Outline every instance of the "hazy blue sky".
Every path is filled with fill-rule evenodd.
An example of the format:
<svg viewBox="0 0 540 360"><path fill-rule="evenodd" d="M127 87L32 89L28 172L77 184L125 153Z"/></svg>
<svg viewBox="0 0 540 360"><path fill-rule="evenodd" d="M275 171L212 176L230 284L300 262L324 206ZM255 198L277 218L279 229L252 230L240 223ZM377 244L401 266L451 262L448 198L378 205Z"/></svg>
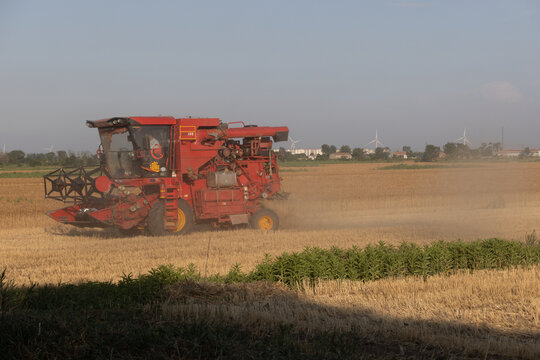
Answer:
<svg viewBox="0 0 540 360"><path fill-rule="evenodd" d="M219 117L226 121L240 121L262 125L289 125L293 137L303 139L299 146L314 147L324 143L362 147L372 139L377 127L382 142L395 150L406 144L422 150L426 143L440 145L460 137L465 126L474 145L500 139L501 126L505 126L505 144L540 147L540 1L255 1L10 1L0 0L0 146L6 144L7 150L22 149L28 152L42 152L44 147L54 144L56 149L94 150L98 143L97 131L86 128L84 120L123 115L158 115Z"/></svg>

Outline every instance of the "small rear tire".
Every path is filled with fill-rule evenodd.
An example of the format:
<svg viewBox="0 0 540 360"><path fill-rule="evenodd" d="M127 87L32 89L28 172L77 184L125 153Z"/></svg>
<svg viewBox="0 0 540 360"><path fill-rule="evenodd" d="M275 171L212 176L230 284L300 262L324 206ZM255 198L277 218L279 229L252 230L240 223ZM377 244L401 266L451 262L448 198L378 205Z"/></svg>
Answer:
<svg viewBox="0 0 540 360"><path fill-rule="evenodd" d="M261 209L255 212L250 218L249 222L250 226L254 229L270 231L271 230L277 230L279 227L279 218L277 214L273 211L265 208L261 208Z"/></svg>

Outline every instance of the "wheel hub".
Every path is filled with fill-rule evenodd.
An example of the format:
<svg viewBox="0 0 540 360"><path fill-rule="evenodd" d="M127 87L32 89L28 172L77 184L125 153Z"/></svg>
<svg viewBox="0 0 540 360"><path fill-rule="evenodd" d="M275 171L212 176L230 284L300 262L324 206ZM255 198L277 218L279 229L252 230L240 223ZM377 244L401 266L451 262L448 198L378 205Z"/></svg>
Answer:
<svg viewBox="0 0 540 360"><path fill-rule="evenodd" d="M265 230L271 230L273 227L274 223L273 219L269 216L262 216L258 221L258 225L260 229Z"/></svg>

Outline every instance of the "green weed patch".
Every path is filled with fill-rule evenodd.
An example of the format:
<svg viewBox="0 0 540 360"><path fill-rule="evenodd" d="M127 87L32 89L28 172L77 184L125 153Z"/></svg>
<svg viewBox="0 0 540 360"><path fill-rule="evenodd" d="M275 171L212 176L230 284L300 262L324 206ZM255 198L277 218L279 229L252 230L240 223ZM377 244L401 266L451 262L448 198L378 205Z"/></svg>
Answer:
<svg viewBox="0 0 540 360"><path fill-rule="evenodd" d="M148 273L135 278L130 274L124 275L118 283L106 282L87 282L75 285L69 284L34 286L22 288L14 287L5 277L5 272L0 274L0 311L16 308L60 308L81 306L96 308L112 308L150 303L165 285L188 280L224 283L250 282L263 280L273 282L281 282L291 286L299 285L305 281L347 279L357 281L371 281L391 277L418 276L425 277L443 273L452 273L462 270L503 269L540 263L540 242L531 241L527 244L521 242L496 239L469 242L455 241L451 242L440 241L423 247L415 244L404 243L396 247L382 242L378 245L364 248L341 249L336 247L330 249L308 248L301 252L285 253L274 258L268 256L249 273L243 271L238 263L225 275L216 274L204 279L192 263L187 268L162 265L153 269Z"/></svg>
<svg viewBox="0 0 540 360"><path fill-rule="evenodd" d="M246 277L250 280L280 281L290 285L297 285L306 280L313 281L320 279L328 280L345 279L363 281L375 280L390 277L415 276L429 276L442 273L451 273L460 270L503 269L523 265L540 263L540 244L527 245L520 242L497 239L489 239L467 243L460 241L451 242L441 241L423 247L413 244L404 243L398 247L382 243L376 246L369 246L364 249L354 248L346 250L335 247L331 249L309 248L297 253L285 253L272 260L269 256Z"/></svg>

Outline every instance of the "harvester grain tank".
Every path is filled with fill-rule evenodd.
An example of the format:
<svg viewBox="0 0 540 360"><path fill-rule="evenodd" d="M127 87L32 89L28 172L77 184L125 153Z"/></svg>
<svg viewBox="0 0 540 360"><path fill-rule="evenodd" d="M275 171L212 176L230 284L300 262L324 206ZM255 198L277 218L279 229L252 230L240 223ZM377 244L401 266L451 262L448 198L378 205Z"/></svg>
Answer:
<svg viewBox="0 0 540 360"><path fill-rule="evenodd" d="M114 117L95 121L87 121L88 127L98 129L101 142L98 152L101 165L97 168L58 169L44 176L45 197L67 202L72 201L73 205L47 213L51 218L62 223L82 227L114 227L125 231L144 230L153 235L190 232L195 224L209 223L218 226L249 224L254 228L269 230L278 229L279 219L275 212L262 206L265 200L286 198L286 193L282 193L277 158L272 150L273 142L288 140L288 127L262 127L245 124L241 122L223 123L217 118L131 117Z"/></svg>

